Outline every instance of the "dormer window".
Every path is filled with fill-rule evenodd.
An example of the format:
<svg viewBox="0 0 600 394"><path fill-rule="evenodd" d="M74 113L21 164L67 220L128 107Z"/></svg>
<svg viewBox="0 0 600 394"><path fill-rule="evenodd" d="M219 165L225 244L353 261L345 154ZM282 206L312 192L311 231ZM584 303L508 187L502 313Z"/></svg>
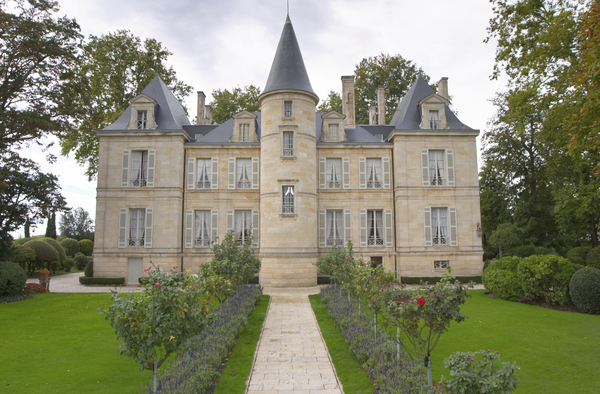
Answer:
<svg viewBox="0 0 600 394"><path fill-rule="evenodd" d="M329 124L328 129L328 140L331 142L338 142L339 140L339 132L338 134L339 129L339 125L337 124Z"/></svg>
<svg viewBox="0 0 600 394"><path fill-rule="evenodd" d="M147 111L145 110L143 111L137 111L137 129L146 129L147 127Z"/></svg>
<svg viewBox="0 0 600 394"><path fill-rule="evenodd" d="M429 119L430 129L439 129L440 127L440 120L439 111L437 110L429 110Z"/></svg>
<svg viewBox="0 0 600 394"><path fill-rule="evenodd" d="M249 124L240 124L240 137L239 141L242 142L249 142L250 140L249 128Z"/></svg>
<svg viewBox="0 0 600 394"><path fill-rule="evenodd" d="M284 101L284 117L286 117L291 118L293 114L292 111L292 101Z"/></svg>
<svg viewBox="0 0 600 394"><path fill-rule="evenodd" d="M131 108L129 122L126 129L135 130L151 130L156 129L155 107L157 106L156 101L152 98L143 93L130 100Z"/></svg>
<svg viewBox="0 0 600 394"><path fill-rule="evenodd" d="M383 134L376 134L375 137L379 140L383 142L384 141Z"/></svg>

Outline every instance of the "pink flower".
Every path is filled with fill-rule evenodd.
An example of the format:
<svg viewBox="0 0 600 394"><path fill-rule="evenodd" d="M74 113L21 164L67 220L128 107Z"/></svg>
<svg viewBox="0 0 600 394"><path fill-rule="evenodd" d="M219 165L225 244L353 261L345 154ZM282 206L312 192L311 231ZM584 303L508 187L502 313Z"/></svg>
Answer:
<svg viewBox="0 0 600 394"><path fill-rule="evenodd" d="M161 286L162 285L158 282L155 283L155 288L157 288Z"/></svg>
<svg viewBox="0 0 600 394"><path fill-rule="evenodd" d="M419 306L423 306L426 302L424 298L423 297L419 297L421 298L418 298L417 302Z"/></svg>
<svg viewBox="0 0 600 394"><path fill-rule="evenodd" d="M152 269L149 267L148 267L144 269L144 272L147 273Z"/></svg>

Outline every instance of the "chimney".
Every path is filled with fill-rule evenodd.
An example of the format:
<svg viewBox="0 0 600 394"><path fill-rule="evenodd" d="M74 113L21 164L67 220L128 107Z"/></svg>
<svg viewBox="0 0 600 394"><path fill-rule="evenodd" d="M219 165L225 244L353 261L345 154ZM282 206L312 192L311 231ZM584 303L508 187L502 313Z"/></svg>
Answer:
<svg viewBox="0 0 600 394"><path fill-rule="evenodd" d="M369 125L376 125L377 123L377 109L376 105L372 104L369 107Z"/></svg>
<svg viewBox="0 0 600 394"><path fill-rule="evenodd" d="M206 97L203 91L197 91L197 96L198 100L197 105L197 113L196 124L201 125L199 124L203 124L204 117L205 99Z"/></svg>
<svg viewBox="0 0 600 394"><path fill-rule="evenodd" d="M385 93L385 89L384 85L380 85L377 89L377 96L378 118L378 124L381 125L385 125L386 123L386 114Z"/></svg>
<svg viewBox="0 0 600 394"><path fill-rule="evenodd" d="M437 86L437 93L441 96L449 100L448 87L448 79L447 77L443 77L438 81Z"/></svg>
<svg viewBox="0 0 600 394"><path fill-rule="evenodd" d="M341 76L342 84L342 105L343 113L345 116L344 123L345 127L351 128L355 128L356 124L355 117L355 97L354 80L354 76Z"/></svg>
<svg viewBox="0 0 600 394"><path fill-rule="evenodd" d="M203 120L203 124L211 124L212 122L212 106L208 105L206 105L205 108L205 117Z"/></svg>

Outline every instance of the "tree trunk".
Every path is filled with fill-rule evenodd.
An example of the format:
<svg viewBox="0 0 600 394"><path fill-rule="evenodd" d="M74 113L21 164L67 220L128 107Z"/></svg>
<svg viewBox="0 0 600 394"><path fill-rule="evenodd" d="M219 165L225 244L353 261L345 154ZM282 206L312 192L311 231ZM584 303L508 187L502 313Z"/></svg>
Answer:
<svg viewBox="0 0 600 394"><path fill-rule="evenodd" d="M597 222L595 219L594 215L590 214L589 217L590 218L589 223L590 232L591 240L592 247L594 248L598 246L598 227Z"/></svg>

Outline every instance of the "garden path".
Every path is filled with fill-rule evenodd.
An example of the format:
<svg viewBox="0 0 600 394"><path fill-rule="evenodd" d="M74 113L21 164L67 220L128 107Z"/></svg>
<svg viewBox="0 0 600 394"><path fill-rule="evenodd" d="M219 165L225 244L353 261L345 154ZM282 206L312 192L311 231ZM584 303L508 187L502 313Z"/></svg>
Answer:
<svg viewBox="0 0 600 394"><path fill-rule="evenodd" d="M265 288L263 293L270 295L271 299L246 390L246 394L343 394L343 392L307 296L319 293L320 288L316 286L308 288Z"/></svg>
<svg viewBox="0 0 600 394"><path fill-rule="evenodd" d="M79 277L85 274L82 272L78 272L57 276L52 276L50 279L50 292L57 293L99 293L115 291L118 292L125 292L132 291L136 292L141 291L141 286L117 286L95 285L83 285L79 283ZM33 278L28 278L26 283L39 283L39 279Z"/></svg>

